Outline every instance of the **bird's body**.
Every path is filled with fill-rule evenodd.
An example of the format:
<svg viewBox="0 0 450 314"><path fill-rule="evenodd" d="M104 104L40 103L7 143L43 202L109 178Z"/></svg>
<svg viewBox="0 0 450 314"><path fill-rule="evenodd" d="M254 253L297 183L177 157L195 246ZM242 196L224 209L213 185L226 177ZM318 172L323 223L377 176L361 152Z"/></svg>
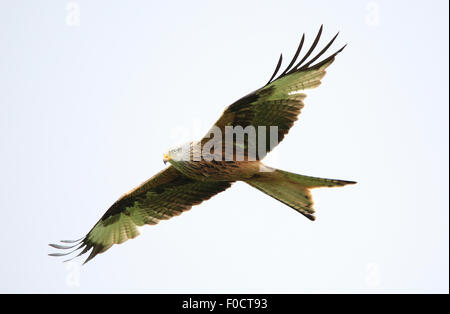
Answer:
<svg viewBox="0 0 450 314"><path fill-rule="evenodd" d="M173 167L174 167L184 175L195 180L206 181L227 181L231 182L249 179L255 174L259 172L262 167L266 167L261 162L257 161L207 161L201 160L203 161L171 161Z"/></svg>
<svg viewBox="0 0 450 314"><path fill-rule="evenodd" d="M81 250L80 255L92 250L86 262L115 245L136 237L139 233L137 227L146 224L154 224L177 215L227 189L236 181L242 181L296 210L311 220L315 219L310 188L340 186L356 183L351 181L316 178L275 169L264 165L261 160L282 140L297 119L304 104L305 94L301 91L317 87L325 74L325 70L333 61L342 48L319 63L313 64L332 44L336 36L315 56L308 60L318 42L322 32L321 28L312 45L300 61L296 62L304 42L304 35L292 60L285 70L275 79L281 64L281 56L274 73L267 84L228 106L220 118L202 139L169 151L164 156L164 161L171 165L117 200L106 212L86 236L78 241L61 241L73 245L65 246L51 243L52 248ZM55 256L69 255L70 252L49 254Z"/></svg>

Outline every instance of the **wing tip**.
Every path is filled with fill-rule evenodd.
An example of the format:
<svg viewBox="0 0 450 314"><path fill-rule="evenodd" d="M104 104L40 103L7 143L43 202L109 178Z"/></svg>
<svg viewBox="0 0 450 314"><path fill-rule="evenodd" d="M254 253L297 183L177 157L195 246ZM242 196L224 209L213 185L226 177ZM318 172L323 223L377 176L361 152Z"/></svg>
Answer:
<svg viewBox="0 0 450 314"><path fill-rule="evenodd" d="M303 33L299 46L294 56L289 64L283 72L277 77L276 76L280 68L282 59L282 55L281 55L276 68L273 74L270 79L265 86L266 86L279 79L285 76L296 72L305 71L310 69L314 69L322 66L330 61L334 60L334 57L338 54L343 51L347 44L331 55L323 60L315 64L312 64L324 54L333 43L340 33L340 30L336 34L322 50L315 56L311 60L307 62L306 61L312 53L316 47L319 41L323 31L323 25L322 23L312 45L301 60L297 64L293 66L297 59L303 46L303 43L305 38L305 34Z"/></svg>
<svg viewBox="0 0 450 314"><path fill-rule="evenodd" d="M74 244L69 246L65 245L50 243L47 245L58 250L65 250L74 249L70 251L69 252L59 253L58 252L54 253L49 253L48 256L55 257L61 257L69 255L77 251L87 245L84 242L85 237L84 237L77 240L60 240L61 243L68 244ZM74 258L67 260L63 261L66 262L73 259Z"/></svg>

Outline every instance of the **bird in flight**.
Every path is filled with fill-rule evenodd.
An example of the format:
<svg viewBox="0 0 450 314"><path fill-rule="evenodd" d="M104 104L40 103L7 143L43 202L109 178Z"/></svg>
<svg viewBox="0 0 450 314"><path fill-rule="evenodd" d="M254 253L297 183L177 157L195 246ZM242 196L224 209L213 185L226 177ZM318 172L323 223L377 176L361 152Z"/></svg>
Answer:
<svg viewBox="0 0 450 314"><path fill-rule="evenodd" d="M267 84L245 96L227 107L209 132L202 139L168 151L164 154L163 161L170 164L169 166L118 199L83 238L73 241L62 240L62 244L49 244L56 249L74 249L66 253L51 253L50 256L65 256L79 250L77 257L91 251L85 263L115 244L120 244L139 235L138 227L148 224L153 225L177 215L227 189L236 181L242 181L296 210L311 220L315 220L312 197L310 192L311 188L343 186L357 182L306 176L272 168L263 164L260 160L282 140L297 119L304 105L303 101L306 96L302 91L319 86L326 70L345 46L320 61L316 62L328 49L336 39L337 33L326 46L311 58L323 31L322 25L311 46L300 59L306 36L302 36L297 50L287 67L277 76L282 63L282 54L274 72Z"/></svg>

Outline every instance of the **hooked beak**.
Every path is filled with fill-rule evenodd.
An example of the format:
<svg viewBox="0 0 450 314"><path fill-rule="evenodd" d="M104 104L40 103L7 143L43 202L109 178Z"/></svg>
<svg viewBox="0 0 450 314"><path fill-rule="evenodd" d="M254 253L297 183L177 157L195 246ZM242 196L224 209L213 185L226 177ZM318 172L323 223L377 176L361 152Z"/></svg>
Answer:
<svg viewBox="0 0 450 314"><path fill-rule="evenodd" d="M164 164L165 164L172 159L168 154L164 154L163 159Z"/></svg>

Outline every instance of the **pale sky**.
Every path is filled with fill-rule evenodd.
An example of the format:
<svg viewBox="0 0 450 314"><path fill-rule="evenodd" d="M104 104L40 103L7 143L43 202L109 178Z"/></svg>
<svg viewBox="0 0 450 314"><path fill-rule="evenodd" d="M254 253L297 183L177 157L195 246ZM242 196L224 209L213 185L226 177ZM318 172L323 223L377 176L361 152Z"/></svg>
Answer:
<svg viewBox="0 0 450 314"><path fill-rule="evenodd" d="M0 207L2 213L0 275L0 292L80 293L103 292L442 292L449 291L449 156L448 1L170 1L77 1L1 1L0 6L0 149ZM305 175L359 181L354 187L313 190L317 220L313 223L290 208L242 182L185 214L154 226L143 227L140 237L109 249L81 268L82 259L67 264L46 255L54 251L46 244L63 239L83 237L116 199L163 168L163 153L175 144L196 139L208 130L226 106L267 82L282 51L288 60L294 53L303 31L309 46L322 23L324 27L322 46L340 30L334 50L348 42L348 47L339 55L318 89L308 92L304 110L286 138L264 161L270 166Z"/></svg>

